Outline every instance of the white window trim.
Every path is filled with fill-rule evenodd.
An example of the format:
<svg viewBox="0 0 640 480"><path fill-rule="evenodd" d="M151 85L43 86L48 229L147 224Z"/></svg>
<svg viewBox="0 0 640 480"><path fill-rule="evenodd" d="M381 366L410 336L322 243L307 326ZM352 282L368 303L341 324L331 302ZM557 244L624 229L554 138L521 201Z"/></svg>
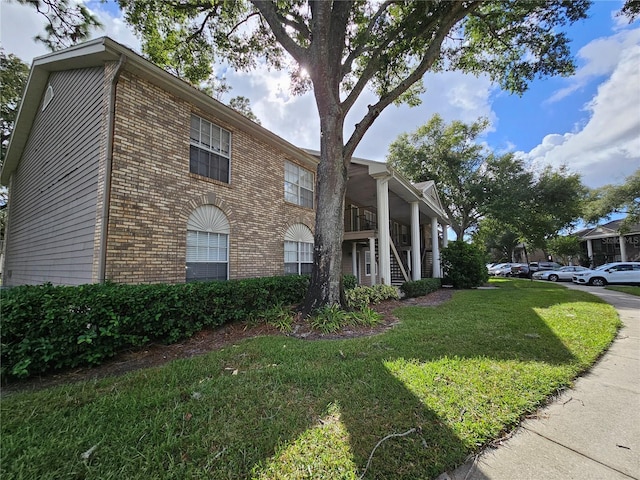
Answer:
<svg viewBox="0 0 640 480"><path fill-rule="evenodd" d="M187 234L191 232L224 235L226 242L225 249L226 253L226 257L224 261L212 262L200 262L191 260L185 256L185 263L226 263L226 279L229 280L230 236L230 225L226 216L222 210L212 205L203 205L194 209L189 218L187 224Z"/></svg>
<svg viewBox="0 0 640 480"><path fill-rule="evenodd" d="M313 265L313 252L314 238L310 229L305 224L292 224L287 230L284 235L283 256L283 265L286 271L286 264L291 264L295 263L296 265L297 274L301 274L301 265ZM287 261L286 256L287 251L286 247L287 243L292 243L296 245L296 262L291 262ZM301 261L301 245L311 245L311 261Z"/></svg>
<svg viewBox="0 0 640 480"><path fill-rule="evenodd" d="M295 200L287 198L287 189L284 190L285 201L301 206L304 208L309 208L313 209L315 205L315 176L314 172L287 160L285 163L285 173L284 184L290 184L296 186L296 198ZM311 175L311 189L304 188L300 185L301 171ZM302 205L302 198L301 191L302 189L311 191L311 206ZM296 182L294 183L287 181L286 177L287 167L294 167L296 174Z"/></svg>
<svg viewBox="0 0 640 480"><path fill-rule="evenodd" d="M50 83L46 89L43 101L42 110L43 112L51 102L53 100L54 94L53 88Z"/></svg>
<svg viewBox="0 0 640 480"><path fill-rule="evenodd" d="M191 115L191 119L196 118L200 121L200 125L205 121L209 126L209 135L211 139L214 128L219 129L220 133L220 139L219 148L216 149L203 143L201 139L202 129L200 128L198 133L199 137L197 141L191 138L191 123L190 126L190 133L189 137L191 145L229 160L228 177L226 183L230 184L232 176L231 174L232 168L232 162L231 157L233 136L231 131L227 130L212 122L197 115L192 113ZM227 134L229 139L228 146L228 152L224 153L222 149L222 142L223 132Z"/></svg>
<svg viewBox="0 0 640 480"><path fill-rule="evenodd" d="M364 264L364 268L365 276L367 277L371 277L373 272L374 276L376 273L376 265L374 261L372 261L372 259L371 250L367 249L366 251L365 249ZM369 265L369 273L367 273L367 265ZM369 258L369 260L367 263L367 258Z"/></svg>

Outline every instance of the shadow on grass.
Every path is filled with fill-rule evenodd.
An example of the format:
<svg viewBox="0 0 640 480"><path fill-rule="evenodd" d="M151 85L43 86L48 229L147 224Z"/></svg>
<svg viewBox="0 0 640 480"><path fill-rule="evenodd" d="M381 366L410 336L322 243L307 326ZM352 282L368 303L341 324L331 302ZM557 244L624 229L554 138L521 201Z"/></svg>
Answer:
<svg viewBox="0 0 640 480"><path fill-rule="evenodd" d="M429 479L462 462L466 455L502 431L575 374L577 358L539 315L539 310L587 298L555 287L530 289L513 282L497 290L459 292L451 303L435 308L407 307L397 312L403 323L390 332L375 337L346 340L309 342L283 337L253 339L218 352L118 378L51 391L49 406L28 417L3 423L3 457L11 459L1 467L9 475L48 478L78 475L89 478L204 478L357 478L365 469L373 449L385 436L416 430L401 437L393 437L378 446L365 478L390 479ZM94 445L99 445L90 462L81 462L78 455ZM26 409L16 396L6 408Z"/></svg>

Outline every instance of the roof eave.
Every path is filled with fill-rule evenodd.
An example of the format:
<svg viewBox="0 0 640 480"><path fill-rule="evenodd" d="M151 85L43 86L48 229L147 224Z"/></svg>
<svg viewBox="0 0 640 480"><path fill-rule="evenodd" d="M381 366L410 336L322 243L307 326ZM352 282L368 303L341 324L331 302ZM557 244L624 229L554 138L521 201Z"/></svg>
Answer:
<svg viewBox="0 0 640 480"><path fill-rule="evenodd" d="M123 54L127 59L124 69L144 78L204 110L213 111L215 116L227 123L245 131L257 139L275 147L289 156L312 168L317 167L317 159L308 153L247 118L233 109L210 97L184 81L168 73L140 56L132 50L106 37L103 37L63 50L35 58L33 62L14 127L14 131L9 143L0 177L0 185L8 185L11 175L16 169L30 133L30 127L35 119L42 95L46 87L51 72L104 65L107 61L117 61Z"/></svg>

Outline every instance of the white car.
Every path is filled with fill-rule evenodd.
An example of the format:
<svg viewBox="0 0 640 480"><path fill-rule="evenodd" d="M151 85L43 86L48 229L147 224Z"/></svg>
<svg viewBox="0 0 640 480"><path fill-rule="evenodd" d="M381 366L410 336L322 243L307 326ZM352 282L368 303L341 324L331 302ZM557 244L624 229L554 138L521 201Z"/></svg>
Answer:
<svg viewBox="0 0 640 480"><path fill-rule="evenodd" d="M489 276L510 276L511 272L511 267L518 264L514 263L502 263L494 266L489 269Z"/></svg>
<svg viewBox="0 0 640 480"><path fill-rule="evenodd" d="M561 281L572 281L573 276L576 272L580 272L591 271L588 268L580 266L565 266L554 270L550 270L538 271L533 273L532 278L538 280L546 280L554 282Z"/></svg>
<svg viewBox="0 0 640 480"><path fill-rule="evenodd" d="M571 279L574 283L586 285L603 286L610 284L640 284L640 262L615 262L600 266L593 270L589 270L584 272L576 272Z"/></svg>

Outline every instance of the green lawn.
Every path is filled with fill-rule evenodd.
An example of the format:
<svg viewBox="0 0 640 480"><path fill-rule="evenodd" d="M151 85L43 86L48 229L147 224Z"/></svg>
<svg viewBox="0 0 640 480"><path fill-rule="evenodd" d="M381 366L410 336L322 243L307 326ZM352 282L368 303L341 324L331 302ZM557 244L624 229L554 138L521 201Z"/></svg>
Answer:
<svg viewBox="0 0 640 480"><path fill-rule="evenodd" d="M614 285L610 285L604 288L615 291L617 291L637 296L640 296L640 286L630 286Z"/></svg>
<svg viewBox="0 0 640 480"><path fill-rule="evenodd" d="M264 479L357 479L364 471L373 448L386 436L417 429L404 436L390 438L378 446L364 478L379 479L430 479L464 461L465 457L500 435L593 363L615 336L619 323L615 310L590 294L549 283L512 280L494 282L498 289L458 291L452 301L438 307L404 307L395 312L403 322L387 333L373 337L334 341L305 341L282 336L255 338L197 358L175 361L161 368L142 370L125 376L6 396L1 403L1 449L0 476L4 479L147 479L151 478Z"/></svg>

